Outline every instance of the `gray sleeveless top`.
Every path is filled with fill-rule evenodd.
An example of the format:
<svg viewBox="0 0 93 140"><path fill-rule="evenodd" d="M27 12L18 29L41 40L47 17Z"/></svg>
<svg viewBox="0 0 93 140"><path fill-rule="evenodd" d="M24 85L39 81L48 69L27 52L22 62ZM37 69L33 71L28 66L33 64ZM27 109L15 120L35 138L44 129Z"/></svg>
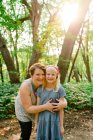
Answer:
<svg viewBox="0 0 93 140"><path fill-rule="evenodd" d="M20 93L19 92L15 100L15 113L18 120L23 122L34 121L34 118L35 114L27 113L22 105L20 97ZM36 105L36 97L34 93L33 92L32 84L31 83L31 79L28 79L24 81L28 87L29 88L30 96L31 94L30 98L31 96L32 105Z"/></svg>

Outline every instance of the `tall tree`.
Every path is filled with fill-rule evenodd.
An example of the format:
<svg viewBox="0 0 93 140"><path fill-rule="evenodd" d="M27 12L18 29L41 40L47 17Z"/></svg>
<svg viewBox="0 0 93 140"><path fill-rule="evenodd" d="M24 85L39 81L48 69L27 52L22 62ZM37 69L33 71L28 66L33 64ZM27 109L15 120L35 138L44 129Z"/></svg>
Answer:
<svg viewBox="0 0 93 140"><path fill-rule="evenodd" d="M76 38L79 32L83 22L84 22L84 19L89 7L91 0L84 0L86 1L82 1L80 2L80 6L77 19L75 19L75 21L71 23L65 36L64 42L63 42L61 54L60 54L58 62L58 66L61 74L61 82L64 83L68 70L71 58L71 57L73 50Z"/></svg>
<svg viewBox="0 0 93 140"><path fill-rule="evenodd" d="M49 7L53 7L50 3L46 4L43 0L41 4L38 0L33 0L30 2L26 0L22 0L20 3L20 4L22 7L22 9L24 4L24 9L26 9L26 13L22 15L16 15L14 9L14 5L12 5L18 2L13 3L13 0L12 0L9 6L11 7L11 10L13 14L15 15L11 14L9 15L6 11L6 7L5 9L3 2L1 4L1 8L2 8L1 12L3 16L2 17L2 25L5 25L5 27L11 27L9 30L11 33L11 29L13 30L17 30L17 26L18 26L25 21L29 20L31 24L32 41L32 45L31 48L32 50L30 59L28 69L34 63L38 62L41 57L42 57L42 52L43 54L44 47L51 32L52 30L53 32L53 27L55 19L56 16L59 10L59 4L57 7L57 4L55 9L54 7L54 10L49 10L53 8L49 8ZM47 9L48 17L47 24L45 24L45 27L44 32L40 33L39 30L40 25L41 17L42 10L45 5L46 8L44 9ZM17 52L17 47L16 40L14 44L12 36L11 34L12 42L14 47L14 51ZM18 66L17 55L15 55L16 61L17 66ZM8 25L6 26L6 20L7 21ZM4 24L3 23L3 20L5 21ZM12 17L11 15L12 15L14 16ZM8 21L9 21L10 21L9 24ZM12 27L10 26L12 25ZM5 12L2 12L3 11ZM21 18L18 18L19 17Z"/></svg>
<svg viewBox="0 0 93 140"><path fill-rule="evenodd" d="M21 1L23 2L23 3L27 8L30 14L30 18L32 26L33 43L33 47L32 56L31 55L29 66L30 66L34 63L38 62L42 55L42 51L44 47L44 45L45 45L50 34L53 29L53 25L57 14L59 10L59 4L56 8L55 12L52 15L51 12L50 13L49 8L48 10L50 15L50 17L47 24L45 32L43 33L41 37L39 37L39 29L41 17L42 9L44 7L44 3L42 4L41 4L36 0L32 0L31 2L31 6L28 4L26 0Z"/></svg>
<svg viewBox="0 0 93 140"><path fill-rule="evenodd" d="M4 80L3 76L2 63L1 56L0 58L0 72L2 84L3 84Z"/></svg>
<svg viewBox="0 0 93 140"><path fill-rule="evenodd" d="M10 82L13 83L18 83L19 81L19 74L16 69L14 65L14 63L10 55L9 50L8 50L4 39L1 35L0 33L0 51L4 60L7 67L8 72L9 74Z"/></svg>

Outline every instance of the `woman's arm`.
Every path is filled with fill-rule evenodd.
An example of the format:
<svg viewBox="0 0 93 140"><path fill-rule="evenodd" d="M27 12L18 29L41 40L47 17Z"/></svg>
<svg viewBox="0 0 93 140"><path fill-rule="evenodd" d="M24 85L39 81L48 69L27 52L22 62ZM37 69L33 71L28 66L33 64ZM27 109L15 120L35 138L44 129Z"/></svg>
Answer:
<svg viewBox="0 0 93 140"><path fill-rule="evenodd" d="M35 118L35 131L37 131L38 121L38 117L39 113L36 113ZM37 97L37 105L41 104L40 103L40 97Z"/></svg>
<svg viewBox="0 0 93 140"><path fill-rule="evenodd" d="M23 83L21 87L20 88L19 95L20 93L21 102L25 110L29 113L37 113L41 112L45 110L52 111L54 107L50 102L49 100L46 104L42 105L39 105L35 106L37 105L32 105L31 97L30 94L28 86L27 87L26 83Z"/></svg>

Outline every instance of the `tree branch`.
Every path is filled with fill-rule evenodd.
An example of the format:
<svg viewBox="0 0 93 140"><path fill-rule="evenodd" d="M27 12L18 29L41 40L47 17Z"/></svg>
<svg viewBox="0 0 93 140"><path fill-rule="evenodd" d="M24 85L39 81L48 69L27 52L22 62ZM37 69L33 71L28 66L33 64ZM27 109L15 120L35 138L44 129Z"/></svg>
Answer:
<svg viewBox="0 0 93 140"><path fill-rule="evenodd" d="M27 8L30 14L31 16L32 14L32 10L30 6L29 5L26 0L22 0L22 2Z"/></svg>
<svg viewBox="0 0 93 140"><path fill-rule="evenodd" d="M20 21L22 23L27 20L31 20L31 16L29 15L26 17L24 17L17 20Z"/></svg>

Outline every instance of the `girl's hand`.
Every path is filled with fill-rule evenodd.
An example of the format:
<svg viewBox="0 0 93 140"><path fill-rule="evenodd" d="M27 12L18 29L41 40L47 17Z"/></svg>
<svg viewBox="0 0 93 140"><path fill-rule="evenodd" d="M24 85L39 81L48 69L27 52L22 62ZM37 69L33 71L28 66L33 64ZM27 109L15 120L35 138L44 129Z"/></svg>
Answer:
<svg viewBox="0 0 93 140"><path fill-rule="evenodd" d="M63 136L64 134L64 127L62 125L60 128L60 135Z"/></svg>

